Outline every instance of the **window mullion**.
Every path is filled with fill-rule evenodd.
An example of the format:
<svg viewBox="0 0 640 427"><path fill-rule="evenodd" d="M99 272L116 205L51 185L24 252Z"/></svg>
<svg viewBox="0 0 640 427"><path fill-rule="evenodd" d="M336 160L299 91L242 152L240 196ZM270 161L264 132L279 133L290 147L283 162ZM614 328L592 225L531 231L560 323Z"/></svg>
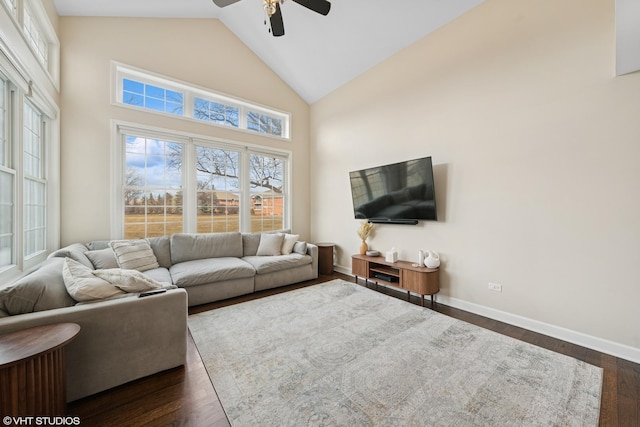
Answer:
<svg viewBox="0 0 640 427"><path fill-rule="evenodd" d="M240 157L241 161L240 168L241 172L240 176L241 198L241 231L247 232L251 232L251 203L250 180L250 175L249 154L246 148L240 151Z"/></svg>
<svg viewBox="0 0 640 427"><path fill-rule="evenodd" d="M239 128L245 130L249 129L248 128L247 119L247 107L245 106L240 106L239 111Z"/></svg>
<svg viewBox="0 0 640 427"><path fill-rule="evenodd" d="M191 137L185 145L183 152L183 209L184 232L193 233L197 232L197 196L195 191L197 180L197 173L195 163L195 145Z"/></svg>

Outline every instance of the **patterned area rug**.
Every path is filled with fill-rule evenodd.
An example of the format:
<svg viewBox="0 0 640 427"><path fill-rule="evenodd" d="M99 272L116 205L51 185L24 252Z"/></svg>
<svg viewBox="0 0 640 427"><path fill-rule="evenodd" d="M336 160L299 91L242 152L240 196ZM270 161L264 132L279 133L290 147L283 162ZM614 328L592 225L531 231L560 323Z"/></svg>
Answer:
<svg viewBox="0 0 640 427"><path fill-rule="evenodd" d="M599 417L602 370L578 360L531 345L342 280L329 282L190 316L189 328L232 426L499 426L597 426Z"/></svg>

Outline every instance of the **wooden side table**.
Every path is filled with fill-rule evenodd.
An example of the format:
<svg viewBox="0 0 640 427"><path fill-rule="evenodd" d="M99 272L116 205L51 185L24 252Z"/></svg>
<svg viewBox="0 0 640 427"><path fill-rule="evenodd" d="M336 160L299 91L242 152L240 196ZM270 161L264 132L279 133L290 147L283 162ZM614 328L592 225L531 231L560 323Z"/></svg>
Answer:
<svg viewBox="0 0 640 427"><path fill-rule="evenodd" d="M318 266L319 274L324 275L329 275L333 274L333 270L334 250L335 244L331 243L316 243L316 246L318 246Z"/></svg>
<svg viewBox="0 0 640 427"><path fill-rule="evenodd" d="M5 416L65 415L66 411L66 376L64 347L76 337L80 330L80 326L74 323L60 323L35 327L3 335L0 335L0 415Z"/></svg>

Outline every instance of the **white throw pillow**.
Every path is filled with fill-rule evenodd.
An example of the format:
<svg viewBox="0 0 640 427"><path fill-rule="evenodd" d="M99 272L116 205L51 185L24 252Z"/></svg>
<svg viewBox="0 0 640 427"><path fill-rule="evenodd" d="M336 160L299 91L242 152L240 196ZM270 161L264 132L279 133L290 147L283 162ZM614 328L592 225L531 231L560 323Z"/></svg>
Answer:
<svg viewBox="0 0 640 427"><path fill-rule="evenodd" d="M68 293L75 300L79 302L108 298L117 295L126 293L107 281L95 276L91 269L72 259L66 257L62 270L63 280Z"/></svg>
<svg viewBox="0 0 640 427"><path fill-rule="evenodd" d="M149 243L146 239L140 239L136 240L126 240L112 241L108 244L112 249L115 255L119 268L137 270L141 272L159 267L157 259Z"/></svg>
<svg viewBox="0 0 640 427"><path fill-rule="evenodd" d="M98 270L94 272L94 275L109 282L120 289L128 293L137 292L141 292L153 289L158 289L163 287L163 285L140 272L136 270L117 269L110 269Z"/></svg>
<svg viewBox="0 0 640 427"><path fill-rule="evenodd" d="M292 253L293 248L295 244L298 240L299 239L299 235L288 234L284 234L283 237L283 241L281 249L281 253L284 255L287 255Z"/></svg>
<svg viewBox="0 0 640 427"><path fill-rule="evenodd" d="M261 256L273 256L281 254L281 249L284 236L283 234L262 234L256 255Z"/></svg>

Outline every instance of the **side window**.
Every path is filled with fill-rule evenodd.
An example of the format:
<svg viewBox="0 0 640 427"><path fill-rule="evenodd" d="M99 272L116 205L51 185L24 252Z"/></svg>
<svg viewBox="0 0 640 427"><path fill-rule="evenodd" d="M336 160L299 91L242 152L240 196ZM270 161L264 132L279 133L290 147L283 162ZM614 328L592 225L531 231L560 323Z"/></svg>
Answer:
<svg viewBox="0 0 640 427"><path fill-rule="evenodd" d="M14 180L15 172L9 163L9 144L7 139L8 131L7 89L6 88L7 84L4 80L0 79L0 271L14 264L14 230L15 226L14 215Z"/></svg>
<svg viewBox="0 0 640 427"><path fill-rule="evenodd" d="M44 165L43 119L41 113L29 103L25 101L23 117L23 171L24 175L23 190L23 219L24 237L23 242L25 259L46 250L46 188L47 182L45 178Z"/></svg>
<svg viewBox="0 0 640 427"><path fill-rule="evenodd" d="M124 204L124 238L133 238L163 236L183 231L183 176L182 172L183 152L183 144L181 143L150 138L134 135L125 135L125 170L123 194Z"/></svg>
<svg viewBox="0 0 640 427"><path fill-rule="evenodd" d="M278 230L285 228L285 207L287 203L284 182L285 171L284 167L285 161L281 158L257 154L250 154L249 160L250 166L251 208L251 232L262 232Z"/></svg>

